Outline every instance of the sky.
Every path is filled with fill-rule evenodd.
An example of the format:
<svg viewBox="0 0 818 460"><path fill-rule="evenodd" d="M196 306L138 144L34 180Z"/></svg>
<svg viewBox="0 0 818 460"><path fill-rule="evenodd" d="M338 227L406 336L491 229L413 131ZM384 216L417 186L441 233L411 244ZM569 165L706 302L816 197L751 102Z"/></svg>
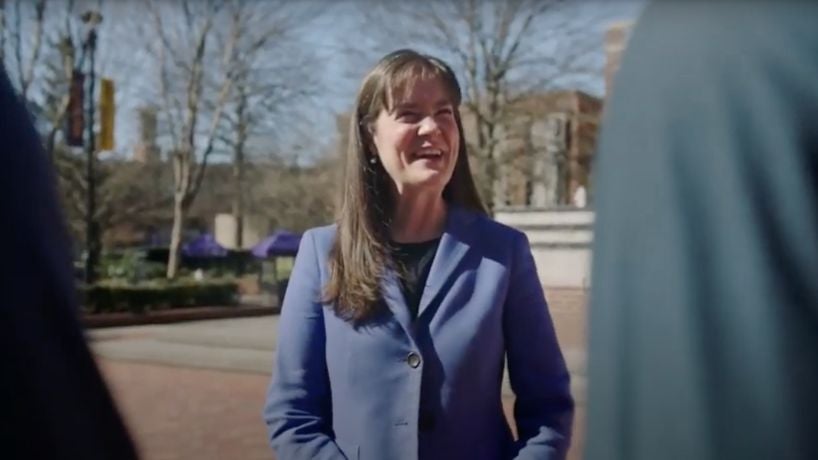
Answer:
<svg viewBox="0 0 818 460"><path fill-rule="evenodd" d="M370 33L365 12L374 5L366 0L341 0L332 2L317 0L304 0L303 4L319 6L313 10L316 14L298 30L297 35L303 47L313 54L319 64L314 67L315 82L312 96L297 108L281 110L284 117L298 117L301 122L280 131L275 138L261 136L256 142L277 142L279 150L300 150L304 159L313 157L329 150L337 138L336 115L348 111L352 105L360 79L382 54L398 47L410 47L446 58L444 52L409 42L387 42ZM156 71L147 48L153 38L150 29L150 18L140 0L78 0L81 8L101 6L105 19L99 29L98 74L115 80L117 89L116 136L117 150L107 157L129 157L138 138L137 108L147 99L155 98L158 93L156 86ZM644 5L643 1L607 1L573 0L570 14L588 23L588 40L595 45L589 58L600 70L604 62L603 33L611 23L636 18ZM600 72L580 81L563 82L565 86L580 89L601 96L604 89L604 79ZM539 45L543 51L559 50L550 39Z"/></svg>
<svg viewBox="0 0 818 460"><path fill-rule="evenodd" d="M332 13L321 18L309 32L310 39L320 51L326 60L327 87L325 93L327 104L334 113L346 112L352 107L360 78L369 69L357 60L351 61L344 54L350 40L360 40L362 32L358 18L364 1L346 0ZM636 19L646 3L642 1L606 1L574 0L577 16L586 16L593 29L588 31L590 43L598 43L589 59L596 62L600 70L604 63L603 35L609 25L619 21ZM604 75L600 72L570 86L586 91L597 96L602 96L604 92ZM411 42L385 46L381 49L385 52L398 47L413 47L417 45ZM374 65L381 54L371 54L367 66ZM438 55L438 50L418 46L420 51ZM554 44L543 43L542 48L547 49Z"/></svg>

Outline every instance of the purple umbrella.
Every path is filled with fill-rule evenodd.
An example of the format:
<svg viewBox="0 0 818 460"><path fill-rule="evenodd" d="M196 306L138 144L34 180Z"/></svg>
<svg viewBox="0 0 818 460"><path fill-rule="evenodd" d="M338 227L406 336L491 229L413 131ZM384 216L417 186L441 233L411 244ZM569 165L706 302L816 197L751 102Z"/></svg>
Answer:
<svg viewBox="0 0 818 460"><path fill-rule="evenodd" d="M279 230L264 239L252 248L251 252L255 257L263 259L272 258L273 265L272 274L277 291L279 302L283 299L283 293L280 289L278 274L278 256L296 256L302 235L283 230ZM264 265L263 263L259 275L259 281L263 281Z"/></svg>
<svg viewBox="0 0 818 460"><path fill-rule="evenodd" d="M182 250L182 255L189 257L223 257L227 255L228 251L217 242L212 234L206 233L197 237L183 245Z"/></svg>
<svg viewBox="0 0 818 460"><path fill-rule="evenodd" d="M251 249L251 253L258 258L267 258L271 256L296 256L300 242L301 236L302 235L283 230L278 230L261 241Z"/></svg>

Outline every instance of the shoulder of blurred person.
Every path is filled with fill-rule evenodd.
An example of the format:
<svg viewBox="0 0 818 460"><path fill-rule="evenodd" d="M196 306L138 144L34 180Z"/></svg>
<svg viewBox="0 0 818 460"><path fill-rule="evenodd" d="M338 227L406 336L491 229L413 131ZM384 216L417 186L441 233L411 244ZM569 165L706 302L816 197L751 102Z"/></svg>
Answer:
<svg viewBox="0 0 818 460"><path fill-rule="evenodd" d="M632 33L604 120L597 164L595 241L590 319L588 438L585 458L606 460L759 458L794 459L818 458L818 392L818 210L818 2L727 2L660 2L648 7Z"/></svg>
<svg viewBox="0 0 818 460"><path fill-rule="evenodd" d="M3 414L0 418L1 452L27 458L78 459L127 459L136 457L135 450L88 348L80 324L71 266L70 245L56 192L53 172L31 118L4 71L0 72L0 158L0 213L4 221L0 228L0 240L3 244L2 272L0 276L0 365L0 404Z"/></svg>

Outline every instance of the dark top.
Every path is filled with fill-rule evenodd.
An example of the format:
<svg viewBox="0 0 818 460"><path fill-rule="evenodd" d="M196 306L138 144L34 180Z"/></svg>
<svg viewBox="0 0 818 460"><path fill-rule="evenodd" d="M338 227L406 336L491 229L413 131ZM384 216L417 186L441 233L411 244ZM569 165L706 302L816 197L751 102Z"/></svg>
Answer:
<svg viewBox="0 0 818 460"><path fill-rule="evenodd" d="M87 345L80 323L72 270L69 239L59 206L51 164L41 148L41 140L27 112L0 66L0 165L0 211L4 224L0 228L0 239L3 243L3 256L0 265L0 440L1 458L124 460L136 458L135 450Z"/></svg>
<svg viewBox="0 0 818 460"><path fill-rule="evenodd" d="M726 459L818 459L818 19L818 2L657 2L648 7L631 37L607 107L596 167L596 225L590 316L588 427L586 460Z"/></svg>
<svg viewBox="0 0 818 460"><path fill-rule="evenodd" d="M421 298L440 239L439 238L418 243L400 243L392 242L392 256L397 265L400 276L400 286L413 320L417 318Z"/></svg>

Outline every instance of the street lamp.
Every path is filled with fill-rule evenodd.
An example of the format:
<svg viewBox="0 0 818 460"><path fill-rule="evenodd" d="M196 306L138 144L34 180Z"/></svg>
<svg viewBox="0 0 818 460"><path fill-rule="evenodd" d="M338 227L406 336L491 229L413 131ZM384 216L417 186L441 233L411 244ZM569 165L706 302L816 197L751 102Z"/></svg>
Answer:
<svg viewBox="0 0 818 460"><path fill-rule="evenodd" d="M83 46L89 57L89 85L86 100L87 119L86 130L87 139L85 143L86 169L87 192L86 197L86 246L87 256L85 262L85 282L89 285L97 281L97 270L98 262L101 251L99 229L96 218L96 188L95 165L96 159L95 124L94 120L95 108L94 100L95 86L95 55L97 39L96 26L102 22L102 15L96 11L86 11L81 17L82 22L87 25L87 34Z"/></svg>

